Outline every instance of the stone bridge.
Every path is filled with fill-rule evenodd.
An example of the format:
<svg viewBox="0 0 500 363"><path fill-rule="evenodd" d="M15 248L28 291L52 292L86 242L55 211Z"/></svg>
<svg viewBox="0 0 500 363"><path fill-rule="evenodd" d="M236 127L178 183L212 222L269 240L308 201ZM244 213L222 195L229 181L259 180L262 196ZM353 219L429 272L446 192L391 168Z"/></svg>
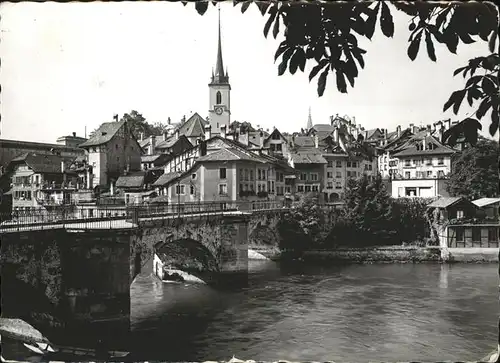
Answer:
<svg viewBox="0 0 500 363"><path fill-rule="evenodd" d="M279 216L284 210L250 212L224 211L217 213L203 213L175 216L153 216L124 220L104 221L102 225L95 221L83 224L74 221L63 225L59 222L48 227L8 228L1 233L1 260L3 316L22 318L61 344L70 336L77 336L79 344L87 344L85 337L89 339L88 344L94 344L96 339L118 338L130 330L130 285L135 277L152 258L154 247L158 242L174 244L187 239L195 241L204 247L216 262L218 277L246 279L248 268L248 241L260 237L253 232L259 230L274 231Z"/></svg>

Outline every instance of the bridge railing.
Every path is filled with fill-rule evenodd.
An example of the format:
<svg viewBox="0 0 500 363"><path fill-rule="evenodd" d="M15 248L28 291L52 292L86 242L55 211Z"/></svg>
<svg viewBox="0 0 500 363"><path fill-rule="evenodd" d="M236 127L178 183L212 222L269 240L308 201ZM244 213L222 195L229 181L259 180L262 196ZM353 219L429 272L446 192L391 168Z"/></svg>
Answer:
<svg viewBox="0 0 500 363"><path fill-rule="evenodd" d="M111 221L124 221L135 222L146 219L159 219L167 217L178 217L191 216L199 214L208 215L232 212L250 212L272 210L280 210L288 207L283 201L212 201L210 202L196 202L177 204L152 204L121 206L82 206L68 205L50 209L39 208L0 214L0 230L10 230L22 227L24 231L30 229L27 227L40 228L56 228L53 226L74 226L80 228L121 228L126 224L117 222L107 223Z"/></svg>

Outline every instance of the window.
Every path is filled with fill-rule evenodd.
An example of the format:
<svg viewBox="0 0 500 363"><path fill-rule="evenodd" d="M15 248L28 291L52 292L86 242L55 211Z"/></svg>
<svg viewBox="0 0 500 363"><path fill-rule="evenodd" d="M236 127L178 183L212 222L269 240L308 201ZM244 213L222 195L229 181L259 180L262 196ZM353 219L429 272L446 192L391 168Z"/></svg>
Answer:
<svg viewBox="0 0 500 363"><path fill-rule="evenodd" d="M184 195L185 193L185 185L176 185L176 194L179 195Z"/></svg>
<svg viewBox="0 0 500 363"><path fill-rule="evenodd" d="M498 238L496 237L498 236L497 232L497 228L493 227L489 227L491 228L488 228L488 242L497 242Z"/></svg>
<svg viewBox="0 0 500 363"><path fill-rule="evenodd" d="M438 178L444 178L444 172L442 171L438 171Z"/></svg>
<svg viewBox="0 0 500 363"><path fill-rule="evenodd" d="M222 179L226 179L226 168L220 168L219 171L219 178Z"/></svg>
<svg viewBox="0 0 500 363"><path fill-rule="evenodd" d="M333 189L333 182L327 182L327 189Z"/></svg>
<svg viewBox="0 0 500 363"><path fill-rule="evenodd" d="M336 161L336 167L338 168L342 167L342 161Z"/></svg>
<svg viewBox="0 0 500 363"><path fill-rule="evenodd" d="M426 165L432 165L432 160L433 159L430 158L426 159Z"/></svg>
<svg viewBox="0 0 500 363"><path fill-rule="evenodd" d="M254 170L250 170L250 180L254 180Z"/></svg>
<svg viewBox="0 0 500 363"><path fill-rule="evenodd" d="M262 180L266 180L266 170L262 170Z"/></svg>
<svg viewBox="0 0 500 363"><path fill-rule="evenodd" d="M305 181L307 178L307 174L305 173L301 173L300 175L300 179L301 181Z"/></svg>
<svg viewBox="0 0 500 363"><path fill-rule="evenodd" d="M304 185L298 185L297 187L297 191L300 192L304 192Z"/></svg>
<svg viewBox="0 0 500 363"><path fill-rule="evenodd" d="M282 173L280 173L279 177L279 181L282 182L284 181L284 174Z"/></svg>
<svg viewBox="0 0 500 363"><path fill-rule="evenodd" d="M369 164L368 166L368 170L371 171L372 171L372 164Z"/></svg>
<svg viewBox="0 0 500 363"><path fill-rule="evenodd" d="M262 179L261 176L261 170L259 169L257 169L257 180L261 180Z"/></svg>
<svg viewBox="0 0 500 363"><path fill-rule="evenodd" d="M438 160L438 165L444 165L444 158L443 157L439 157Z"/></svg>
<svg viewBox="0 0 500 363"><path fill-rule="evenodd" d="M312 173L310 174L311 180L312 181L318 181L318 174L316 173Z"/></svg>
<svg viewBox="0 0 500 363"><path fill-rule="evenodd" d="M261 184L258 184L258 192L261 192L262 191L262 187Z"/></svg>
<svg viewBox="0 0 500 363"><path fill-rule="evenodd" d="M289 186L285 186L285 192L287 193L291 193L291 187Z"/></svg>
<svg viewBox="0 0 500 363"><path fill-rule="evenodd" d="M190 195L194 195L195 193L195 189L194 185L190 185Z"/></svg>
<svg viewBox="0 0 500 363"><path fill-rule="evenodd" d="M420 159L414 159L413 162L415 166L421 166L422 162L422 160Z"/></svg>
<svg viewBox="0 0 500 363"><path fill-rule="evenodd" d="M336 174L336 178L342 178L342 173L339 171L337 171Z"/></svg>
<svg viewBox="0 0 500 363"><path fill-rule="evenodd" d="M411 162L408 158L406 161L405 159L405 164L404 165L408 167L412 166L411 165Z"/></svg>
<svg viewBox="0 0 500 363"><path fill-rule="evenodd" d="M328 161L327 166L328 168L332 168L333 166L333 161Z"/></svg>
<svg viewBox="0 0 500 363"><path fill-rule="evenodd" d="M336 181L335 185L336 189L341 189L342 188L341 183L340 181Z"/></svg>
<svg viewBox="0 0 500 363"><path fill-rule="evenodd" d="M227 195L227 184L223 183L225 184L219 184L219 195Z"/></svg>
<svg viewBox="0 0 500 363"><path fill-rule="evenodd" d="M254 184L250 184L250 190L253 191L254 191Z"/></svg>
<svg viewBox="0 0 500 363"><path fill-rule="evenodd" d="M331 172L327 172L327 178L333 178L333 173Z"/></svg>
<svg viewBox="0 0 500 363"><path fill-rule="evenodd" d="M282 144L276 144L276 151L282 151Z"/></svg>
<svg viewBox="0 0 500 363"><path fill-rule="evenodd" d="M462 210L458 210L456 211L457 219L465 218L464 217L464 211Z"/></svg>
<svg viewBox="0 0 500 363"><path fill-rule="evenodd" d="M358 162L352 162L352 167L355 168L358 166L357 163Z"/></svg>
<svg viewBox="0 0 500 363"><path fill-rule="evenodd" d="M243 186L245 185L240 183L239 188L240 191L243 191L247 189Z"/></svg>
<svg viewBox="0 0 500 363"><path fill-rule="evenodd" d="M219 91L217 91L216 96L216 104L218 104L218 105L222 103L222 99L221 92Z"/></svg>
<svg viewBox="0 0 500 363"><path fill-rule="evenodd" d="M426 176L429 178L433 177L432 176L432 171L427 171Z"/></svg>
<svg viewBox="0 0 500 363"><path fill-rule="evenodd" d="M195 180L197 176L196 172L195 174L194 172L191 176L192 179Z"/></svg>
<svg viewBox="0 0 500 363"><path fill-rule="evenodd" d="M472 241L475 242L480 242L481 240L481 228L479 227L476 227L472 228Z"/></svg>
<svg viewBox="0 0 500 363"><path fill-rule="evenodd" d="M349 160L347 163L347 167L350 168L351 167L351 163Z"/></svg>
<svg viewBox="0 0 500 363"><path fill-rule="evenodd" d="M239 176L240 180L245 180L244 175L244 169L239 169Z"/></svg>
<svg viewBox="0 0 500 363"><path fill-rule="evenodd" d="M278 132L274 132L276 133L273 133L272 138L272 140L280 140L280 134L279 136Z"/></svg>
<svg viewBox="0 0 500 363"><path fill-rule="evenodd" d="M314 192L318 192L319 190L319 189L318 185L313 185L312 188L313 193Z"/></svg>
<svg viewBox="0 0 500 363"><path fill-rule="evenodd" d="M305 188L305 192L311 192L311 186L310 185L306 185Z"/></svg>

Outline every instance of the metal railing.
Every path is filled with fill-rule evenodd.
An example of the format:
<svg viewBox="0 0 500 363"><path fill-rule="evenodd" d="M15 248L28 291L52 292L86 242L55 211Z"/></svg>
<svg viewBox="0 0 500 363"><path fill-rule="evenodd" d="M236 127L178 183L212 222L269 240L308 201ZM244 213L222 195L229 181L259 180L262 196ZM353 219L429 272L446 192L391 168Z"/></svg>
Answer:
<svg viewBox="0 0 500 363"><path fill-rule="evenodd" d="M0 214L0 232L11 232L60 228L91 229L107 229L132 227L135 222L171 218L183 218L191 216L208 215L222 215L233 212L250 212L280 210L288 208L283 201L215 201L213 202L195 202L179 204L150 204L119 206L85 206L68 205L48 209L40 208Z"/></svg>

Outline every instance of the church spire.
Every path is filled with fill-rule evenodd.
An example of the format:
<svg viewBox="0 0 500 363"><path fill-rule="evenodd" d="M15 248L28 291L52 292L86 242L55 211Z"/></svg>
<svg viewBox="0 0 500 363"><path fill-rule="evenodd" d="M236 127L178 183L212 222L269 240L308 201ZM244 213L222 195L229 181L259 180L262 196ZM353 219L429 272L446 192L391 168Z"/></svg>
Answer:
<svg viewBox="0 0 500 363"><path fill-rule="evenodd" d="M220 14L220 4L219 7L218 12L219 10L218 19L218 44L216 64L215 73L213 77L212 78L212 82L215 83L228 83L228 79L227 75L224 71L223 61L222 56L221 35Z"/></svg>
<svg viewBox="0 0 500 363"><path fill-rule="evenodd" d="M307 126L307 130L311 129L313 125L312 123L311 108L310 106L309 109L308 117Z"/></svg>

